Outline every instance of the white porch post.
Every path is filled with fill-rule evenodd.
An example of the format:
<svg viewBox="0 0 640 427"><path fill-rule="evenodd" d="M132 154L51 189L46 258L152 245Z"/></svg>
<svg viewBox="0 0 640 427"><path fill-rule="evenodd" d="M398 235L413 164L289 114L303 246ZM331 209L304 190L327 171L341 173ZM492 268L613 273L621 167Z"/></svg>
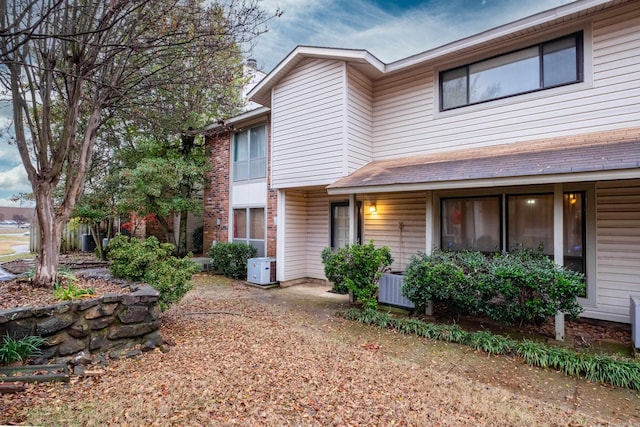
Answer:
<svg viewBox="0 0 640 427"><path fill-rule="evenodd" d="M277 205L276 228L276 280L282 282L285 278L284 271L285 273L285 230L286 218L285 216L286 194L284 190L277 190Z"/></svg>
<svg viewBox="0 0 640 427"><path fill-rule="evenodd" d="M554 186L554 220L553 224L554 236L554 262L559 265L563 265L564 259L563 225L563 207L564 203L563 198L563 186L561 183ZM555 314L555 338L560 341L564 341L565 335L564 313L559 311Z"/></svg>
<svg viewBox="0 0 640 427"><path fill-rule="evenodd" d="M349 240L350 244L359 243L363 242L356 242L357 234L357 213L356 211L357 207L356 202L356 198L355 194L350 194L349 197Z"/></svg>
<svg viewBox="0 0 640 427"><path fill-rule="evenodd" d="M356 235L357 237L356 228L356 224L357 218L356 211L357 207L355 194L349 194L349 245L356 243ZM350 304L355 304L356 300L353 291L349 289L349 300Z"/></svg>
<svg viewBox="0 0 640 427"><path fill-rule="evenodd" d="M433 192L427 190L426 194L425 215L425 254L431 254L434 246L434 236L435 230L433 206L434 206L433 199ZM425 315L432 316L433 314L433 302L429 300L425 309Z"/></svg>

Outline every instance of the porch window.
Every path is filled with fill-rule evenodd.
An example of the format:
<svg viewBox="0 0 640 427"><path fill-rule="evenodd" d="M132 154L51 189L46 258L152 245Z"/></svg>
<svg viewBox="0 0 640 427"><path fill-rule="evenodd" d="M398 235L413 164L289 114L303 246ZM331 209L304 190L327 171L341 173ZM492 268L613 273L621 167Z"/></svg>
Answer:
<svg viewBox="0 0 640 427"><path fill-rule="evenodd" d="M442 200L442 246L447 249L454 250L475 250L483 252L493 252L500 249L501 202L499 196L488 197L466 198L446 199Z"/></svg>
<svg viewBox="0 0 640 427"><path fill-rule="evenodd" d="M553 255L554 246L553 231L553 194L543 194L541 195L523 195L507 196L507 208L508 212L507 217L507 250L522 249L541 249L546 255Z"/></svg>
<svg viewBox="0 0 640 427"><path fill-rule="evenodd" d="M536 45L520 50L441 72L440 77L440 107L442 111L483 102L579 82L583 80L582 42L583 36L581 32Z"/></svg>
<svg viewBox="0 0 640 427"><path fill-rule="evenodd" d="M265 208L243 208L233 210L233 242L245 243L250 244L256 248L258 252L257 256L262 258L265 254L265 237L266 233L265 226Z"/></svg>
<svg viewBox="0 0 640 427"><path fill-rule="evenodd" d="M445 250L475 250L483 252L490 252L519 249L542 249L544 253L550 257L554 255L554 194L546 194L509 194L502 196L447 198L441 199L441 248ZM586 205L584 192L564 192L563 197L563 262L566 267L578 272L586 273L586 254L585 250L586 232ZM503 204L506 208L506 222L502 219Z"/></svg>
<svg viewBox="0 0 640 427"><path fill-rule="evenodd" d="M565 193L563 199L563 219L564 265L572 270L586 274L586 267L585 242L586 236L585 215L585 194L582 192L573 192L571 193Z"/></svg>
<svg viewBox="0 0 640 427"><path fill-rule="evenodd" d="M261 125L234 134L233 155L233 181L237 181L261 178L266 178L266 126Z"/></svg>

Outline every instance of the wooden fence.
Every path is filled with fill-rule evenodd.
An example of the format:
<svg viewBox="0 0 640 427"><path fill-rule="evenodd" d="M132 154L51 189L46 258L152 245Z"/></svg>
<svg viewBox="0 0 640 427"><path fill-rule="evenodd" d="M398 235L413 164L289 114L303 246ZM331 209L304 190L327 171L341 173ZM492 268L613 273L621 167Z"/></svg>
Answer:
<svg viewBox="0 0 640 427"><path fill-rule="evenodd" d="M66 224L63 231L62 236L61 248L60 251L61 253L82 251L82 239L84 234L90 234L90 229L88 224L78 224L72 227ZM31 223L30 232L30 250L33 254L39 252L40 246L40 235L37 231L38 227L36 220Z"/></svg>

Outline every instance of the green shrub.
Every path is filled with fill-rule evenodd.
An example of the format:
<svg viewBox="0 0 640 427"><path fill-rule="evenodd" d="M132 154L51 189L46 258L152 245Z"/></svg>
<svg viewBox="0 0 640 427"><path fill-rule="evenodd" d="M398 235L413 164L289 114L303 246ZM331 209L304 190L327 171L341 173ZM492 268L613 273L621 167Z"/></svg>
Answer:
<svg viewBox="0 0 640 427"><path fill-rule="evenodd" d="M200 269L195 262L188 258L179 259L172 256L174 246L170 244L162 244L153 236L141 241L135 238L131 239L125 236L118 236L109 242L109 248L108 255L111 260L110 271L114 276L136 281L143 281L159 291L159 305L163 311L172 303L179 301L191 288L190 280L192 275Z"/></svg>
<svg viewBox="0 0 640 427"><path fill-rule="evenodd" d="M339 249L334 252L332 248L325 248L321 254L322 260L325 267L325 274L328 279L334 278L338 280L352 292L358 301L362 302L365 308L375 309L377 305L377 293L379 280L383 272L390 266L393 261L388 247L375 248L372 240L368 245L354 244Z"/></svg>
<svg viewBox="0 0 640 427"><path fill-rule="evenodd" d="M339 294L347 294L349 290L345 283L344 272L349 269L348 262L349 262L346 251L335 251L327 247L321 253L321 259L324 266L325 277L332 283L332 291Z"/></svg>
<svg viewBox="0 0 640 427"><path fill-rule="evenodd" d="M7 334L3 338L2 344L0 344L0 364L7 365L16 362L21 362L31 357L40 353L39 347L46 343L45 339L39 336L27 336L20 339L14 339Z"/></svg>
<svg viewBox="0 0 640 427"><path fill-rule="evenodd" d="M245 279L247 276L247 263L248 259L256 257L257 253L257 249L250 244L230 242L218 242L209 250L209 255L212 260L212 269L228 277L236 279Z"/></svg>
<svg viewBox="0 0 640 427"><path fill-rule="evenodd" d="M160 292L159 305L162 311L167 309L169 305L180 300L192 287L190 280L193 274L200 270L199 266L192 260L188 258L179 259L174 257L170 257L163 261L152 264L147 270L144 277L144 281Z"/></svg>
<svg viewBox="0 0 640 427"><path fill-rule="evenodd" d="M404 277L404 284L401 292L415 304L417 309L422 310L426 307L429 301L446 303L449 310L456 314L472 314L476 312L479 299L478 290L471 273L465 271L465 268L472 270L473 258L469 255L458 254L454 252L435 251L429 255L422 253L415 254L411 259Z"/></svg>
<svg viewBox="0 0 640 427"><path fill-rule="evenodd" d="M522 250L513 252L496 255L489 264L489 275L490 279L483 304L482 311L492 319L512 324L519 323L540 323L550 316L561 310L574 318L581 313L582 308L577 302L576 297L584 291L584 276L580 274L556 265L553 261L540 251Z"/></svg>
<svg viewBox="0 0 640 427"><path fill-rule="evenodd" d="M510 324L539 323L560 310L575 318L583 309L577 302L576 297L584 293L584 275L558 266L540 251L523 250L514 252L499 254L490 259L480 252L453 252L435 251L429 255L419 253L412 258L406 271L403 294L413 302L419 310L427 306L428 301L445 303L450 311L457 314L483 314L494 320Z"/></svg>
<svg viewBox="0 0 640 427"><path fill-rule="evenodd" d="M140 281L144 279L145 274L149 267L161 260L169 258L173 252L174 245L166 243L160 243L156 237L152 236L142 240L120 235L109 241L108 248L108 256L112 261L109 269L114 276L136 281Z"/></svg>

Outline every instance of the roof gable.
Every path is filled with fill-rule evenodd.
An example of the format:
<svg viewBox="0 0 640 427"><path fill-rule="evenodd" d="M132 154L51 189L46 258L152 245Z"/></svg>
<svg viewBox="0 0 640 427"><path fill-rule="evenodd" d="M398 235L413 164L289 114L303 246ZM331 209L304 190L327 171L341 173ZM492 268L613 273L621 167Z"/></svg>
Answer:
<svg viewBox="0 0 640 427"><path fill-rule="evenodd" d="M249 99L265 106L271 106L271 89L305 58L320 58L330 60L342 60L357 68L365 74L375 80L385 74L398 72L433 61L442 61L454 55L459 55L518 37L537 32L561 23L565 23L583 19L595 13L634 1L635 0L579 0L556 8L545 11L477 34L388 64L382 62L366 50L303 46L298 46L286 57L255 87L248 94Z"/></svg>

